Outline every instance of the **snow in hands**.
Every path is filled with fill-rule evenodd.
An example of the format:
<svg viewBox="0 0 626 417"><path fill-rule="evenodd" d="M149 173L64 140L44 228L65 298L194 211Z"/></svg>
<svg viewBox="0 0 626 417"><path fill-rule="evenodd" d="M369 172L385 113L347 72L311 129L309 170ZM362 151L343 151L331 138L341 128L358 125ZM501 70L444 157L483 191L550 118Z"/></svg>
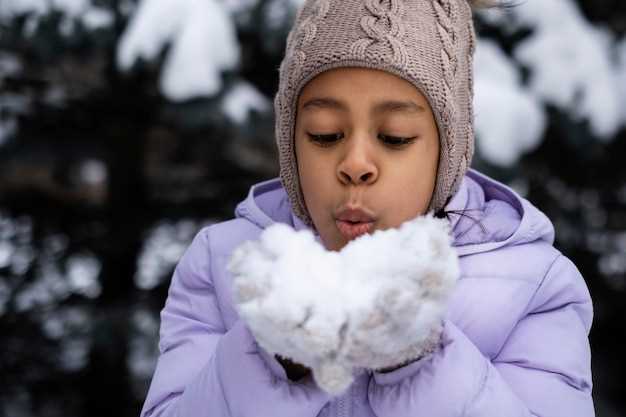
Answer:
<svg viewBox="0 0 626 417"><path fill-rule="evenodd" d="M238 311L261 347L270 353L287 357L310 368L318 385L331 394L340 394L351 384L357 369L382 369L399 365L426 355L438 346L447 302L459 275L458 257L451 244L448 222L428 214L406 222L399 227L361 236L351 241L339 252L327 251L308 230L296 231L284 224L275 224L265 230L258 241L248 241L235 250L229 264L229 269L233 275L234 291L233 297Z"/></svg>

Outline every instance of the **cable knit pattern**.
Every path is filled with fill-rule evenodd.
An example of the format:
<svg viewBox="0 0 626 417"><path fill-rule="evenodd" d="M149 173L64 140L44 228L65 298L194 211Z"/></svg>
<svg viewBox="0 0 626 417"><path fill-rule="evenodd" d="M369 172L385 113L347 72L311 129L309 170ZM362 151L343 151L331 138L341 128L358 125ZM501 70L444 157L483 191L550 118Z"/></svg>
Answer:
<svg viewBox="0 0 626 417"><path fill-rule="evenodd" d="M443 46L441 50L441 63L444 76L444 81L445 93L449 98L446 99L446 109L444 123L447 137L452 135L455 127L453 124L456 119L456 112L455 103L453 99L457 68L458 67L457 50L457 39L454 29L458 14L455 0L433 0L432 4L436 14L437 20L436 24L438 33ZM456 141L448 141L448 155L454 155L456 150ZM446 173L447 177L453 177L459 167L450 164Z"/></svg>
<svg viewBox="0 0 626 417"><path fill-rule="evenodd" d="M443 46L441 52L442 64L446 85L450 91L453 89L457 69L456 44L456 36L454 32L454 25L457 15L454 1L446 0L434 0L433 4L437 17L437 27Z"/></svg>
<svg viewBox="0 0 626 417"><path fill-rule="evenodd" d="M473 69L473 57L475 52L476 46L475 30L473 21L471 18L467 23L467 31L470 35L469 40L469 47L468 45L469 52L466 57L466 62L468 74L468 93L470 98L474 98ZM463 159L462 164L459 164L459 172L457 172L455 178L459 176L459 175L464 176L465 172L469 169L474 150L474 146L473 129L467 133L472 136L467 138L467 145ZM471 119L473 117L473 100L469 100L467 103L467 114L468 114ZM470 120L473 126L473 119Z"/></svg>
<svg viewBox="0 0 626 417"><path fill-rule="evenodd" d="M368 47L377 42L389 42L393 51L393 60L402 66L408 64L408 53L404 45L401 40L405 32L404 22L400 19L404 11L404 5L402 0L389 0L389 4L386 8L383 0L365 0L365 7L371 14L362 17L360 21L361 27L368 36L368 38L362 38L353 43L350 49L351 55L364 59L367 57L366 52ZM389 30L387 31L386 25L380 23L384 19L389 26Z"/></svg>
<svg viewBox="0 0 626 417"><path fill-rule="evenodd" d="M455 194L465 173L470 165L474 150L473 109L473 74L472 67L475 39L471 8L467 0L305 0L298 12L295 23L288 37L285 56L279 70L279 89L274 100L275 112L275 133L279 153L280 175L295 214L307 225L313 226L300 188L295 155L294 134L299 94L306 83L322 72L333 68L350 67L372 68L389 72L410 82L427 98L436 120L440 141L440 157L435 188L429 209L436 211L444 207L450 197Z"/></svg>
<svg viewBox="0 0 626 417"><path fill-rule="evenodd" d="M318 0L316 4L314 13L306 18L303 22L299 31L301 39L300 46L294 53L295 64L293 69L294 71L293 78L298 78L306 60L307 56L305 50L314 40L317 32L317 25L323 21L327 14L330 8L330 0Z"/></svg>

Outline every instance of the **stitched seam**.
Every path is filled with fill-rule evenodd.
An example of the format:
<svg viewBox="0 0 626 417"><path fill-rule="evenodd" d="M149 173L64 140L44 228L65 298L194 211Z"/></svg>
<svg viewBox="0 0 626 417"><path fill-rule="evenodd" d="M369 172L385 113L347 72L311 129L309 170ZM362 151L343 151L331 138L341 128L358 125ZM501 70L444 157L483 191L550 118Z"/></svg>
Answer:
<svg viewBox="0 0 626 417"><path fill-rule="evenodd" d="M219 378L220 393L221 391L222 395L222 396L227 409L230 417L233 415L230 405L227 398L226 397L225 393L224 388L221 381L221 375ZM217 356L218 355L214 355L212 360L216 362ZM215 365L218 370L218 366L220 366L216 363Z"/></svg>
<svg viewBox="0 0 626 417"><path fill-rule="evenodd" d="M490 364L488 359L484 358L484 370L483 375L480 386L470 402L466 403L463 410L462 417L466 417L468 408L473 404L474 404L477 399L483 392L487 383L488 378L489 374L489 368Z"/></svg>
<svg viewBox="0 0 626 417"><path fill-rule="evenodd" d="M226 331L226 326L224 322L224 317L218 299L213 280L216 275L214 270L214 266L215 262L213 262L212 256L210 232L210 227L206 227L205 231L207 242L207 249L209 260L209 271L208 271L211 282L210 284L213 289L213 291L215 298L215 303L217 308L220 313L220 320L222 324L222 328Z"/></svg>
<svg viewBox="0 0 626 417"><path fill-rule="evenodd" d="M559 253L551 263L547 269L543 277L540 281L538 285L526 306L524 310L524 316L528 315L529 308L532 304L544 283L552 270L554 266L557 262L563 255Z"/></svg>
<svg viewBox="0 0 626 417"><path fill-rule="evenodd" d="M548 267L544 275L540 281L537 285L533 294L530 298L528 302L523 311L522 318L529 315L528 311L530 306L536 297L538 293L546 278L549 274L555 264L560 258L563 254L558 254ZM512 334L514 333L515 329L519 323L519 321L512 328L498 351L493 357L495 359L499 357L503 348L506 346Z"/></svg>
<svg viewBox="0 0 626 417"><path fill-rule="evenodd" d="M537 285L537 281L532 279L521 278L504 276L482 275L472 275L470 276L463 276L459 278L459 280L468 279L477 279L484 280L488 279L497 280L504 280L519 281L527 283L530 285Z"/></svg>

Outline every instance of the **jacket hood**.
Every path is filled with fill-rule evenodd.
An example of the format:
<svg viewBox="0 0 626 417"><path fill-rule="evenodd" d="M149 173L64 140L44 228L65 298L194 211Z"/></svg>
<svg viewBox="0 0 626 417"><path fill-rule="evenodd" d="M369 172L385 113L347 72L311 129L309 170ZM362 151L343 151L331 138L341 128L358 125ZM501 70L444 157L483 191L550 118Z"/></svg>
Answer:
<svg viewBox="0 0 626 417"><path fill-rule="evenodd" d="M506 246L513 246L541 240L553 245L554 239L554 228L548 217L526 199L507 186L471 168L463 179L458 191L445 207L454 238L453 244L460 256L494 250ZM252 186L246 199L238 204L234 214L238 218L244 218L263 229L277 222L286 223L298 230L309 229L292 211L289 200L279 178L275 178ZM317 233L312 230L318 239Z"/></svg>

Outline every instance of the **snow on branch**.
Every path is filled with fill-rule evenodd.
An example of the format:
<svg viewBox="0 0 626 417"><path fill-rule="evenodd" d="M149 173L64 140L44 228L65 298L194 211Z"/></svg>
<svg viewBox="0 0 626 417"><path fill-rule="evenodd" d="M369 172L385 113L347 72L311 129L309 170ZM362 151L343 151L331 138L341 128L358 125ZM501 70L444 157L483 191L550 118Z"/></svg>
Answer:
<svg viewBox="0 0 626 417"><path fill-rule="evenodd" d="M118 66L123 70L130 70L139 58L148 61L153 61L166 46L170 47L166 57L160 80L161 91L171 100L180 101L202 96L213 96L222 89L221 71L235 69L239 62L240 48L237 39L234 25L225 7L217 0L142 0L120 40L117 59Z"/></svg>

